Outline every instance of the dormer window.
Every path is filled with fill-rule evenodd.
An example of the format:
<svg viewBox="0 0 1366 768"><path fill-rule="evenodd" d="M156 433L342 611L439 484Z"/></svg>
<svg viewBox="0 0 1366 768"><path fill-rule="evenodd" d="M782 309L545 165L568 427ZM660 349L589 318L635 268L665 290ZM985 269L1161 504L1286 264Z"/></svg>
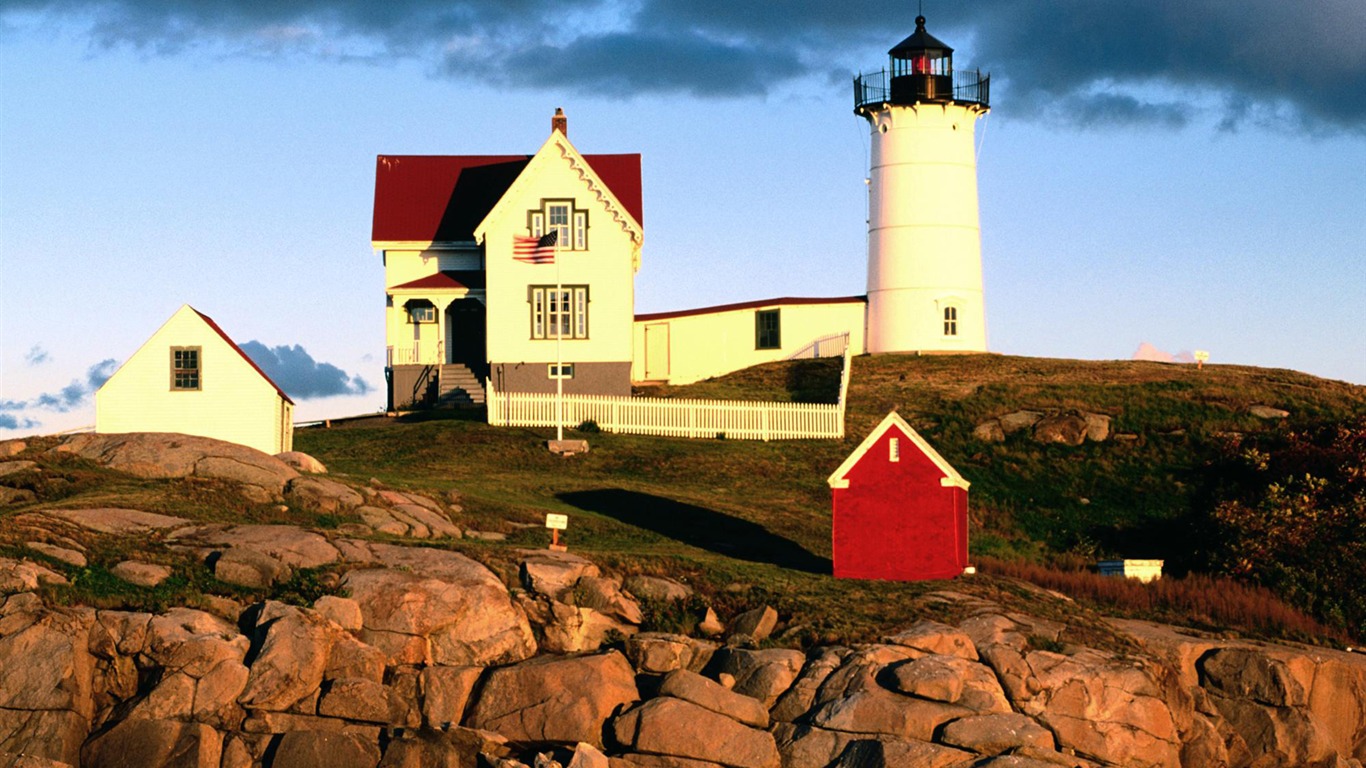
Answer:
<svg viewBox="0 0 1366 768"><path fill-rule="evenodd" d="M559 250L587 250L587 211L576 209L573 200L544 200L540 209L528 211L528 224L531 235L538 238L552 231L558 232L557 242Z"/></svg>

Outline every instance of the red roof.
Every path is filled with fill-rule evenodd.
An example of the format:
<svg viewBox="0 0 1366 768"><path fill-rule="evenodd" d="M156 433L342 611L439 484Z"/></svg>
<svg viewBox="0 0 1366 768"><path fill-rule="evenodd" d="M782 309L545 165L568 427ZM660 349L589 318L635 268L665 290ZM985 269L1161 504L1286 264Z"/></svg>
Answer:
<svg viewBox="0 0 1366 768"><path fill-rule="evenodd" d="M191 307L191 309L255 370L266 382L270 384L285 401L293 405L294 401L228 336L216 323L213 319Z"/></svg>
<svg viewBox="0 0 1366 768"><path fill-rule="evenodd" d="M482 289L486 287L485 272L470 269L469 271L445 271L392 287L388 290L409 289Z"/></svg>
<svg viewBox="0 0 1366 768"><path fill-rule="evenodd" d="M472 241L474 230L517 178L532 157L525 155L474 156L415 156L381 155L377 158L372 241ZM639 153L638 154L584 155L587 162L636 221L643 224Z"/></svg>
<svg viewBox="0 0 1366 768"><path fill-rule="evenodd" d="M786 297L722 305L694 309L634 315L635 321L651 321L698 315L767 307L823 304L866 303L867 296L853 296L849 297L816 298L794 297Z"/></svg>

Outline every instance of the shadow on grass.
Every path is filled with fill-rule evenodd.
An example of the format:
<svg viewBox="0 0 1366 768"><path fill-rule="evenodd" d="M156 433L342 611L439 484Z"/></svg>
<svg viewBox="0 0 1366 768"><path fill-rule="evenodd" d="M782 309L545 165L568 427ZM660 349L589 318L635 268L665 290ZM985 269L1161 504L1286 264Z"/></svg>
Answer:
<svg viewBox="0 0 1366 768"><path fill-rule="evenodd" d="M733 558L776 565L785 568L819 574L831 574L832 564L830 560L812 553L793 541L774 534L761 525L709 509L645 493L609 488L557 494L560 500L577 508L609 517L626 524L650 531L695 547Z"/></svg>

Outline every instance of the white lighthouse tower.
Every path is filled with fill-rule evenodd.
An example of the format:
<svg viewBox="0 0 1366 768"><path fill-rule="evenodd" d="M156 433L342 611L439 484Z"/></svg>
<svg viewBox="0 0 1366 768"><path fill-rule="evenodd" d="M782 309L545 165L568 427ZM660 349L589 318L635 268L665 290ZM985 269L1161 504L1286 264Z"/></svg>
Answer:
<svg viewBox="0 0 1366 768"><path fill-rule="evenodd" d="M925 31L925 17L917 16L915 32L890 50L890 71L860 74L855 80L855 113L867 119L871 129L868 265L867 351L872 352L950 353L987 351L974 133L976 120L988 112L989 78L975 71L954 74L952 49Z"/></svg>

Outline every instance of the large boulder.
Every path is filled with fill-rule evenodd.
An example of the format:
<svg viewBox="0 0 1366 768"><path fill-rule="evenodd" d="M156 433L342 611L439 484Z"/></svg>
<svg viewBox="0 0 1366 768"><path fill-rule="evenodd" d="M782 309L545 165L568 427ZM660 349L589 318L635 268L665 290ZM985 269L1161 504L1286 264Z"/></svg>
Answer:
<svg viewBox="0 0 1366 768"><path fill-rule="evenodd" d="M769 724L769 714L767 708L756 699L737 693L699 674L685 670L679 670L669 674L663 679L658 692L660 696L670 696L688 701L752 727L767 728Z"/></svg>
<svg viewBox="0 0 1366 768"><path fill-rule="evenodd" d="M965 621L961 627L971 636L982 658L991 666L1016 710L1035 718L1055 734L1059 747L1095 760L1138 768L1174 768L1180 764L1181 729L1191 722L1193 702L1168 666L1141 659L1128 659L1091 649L1081 649L1068 655L1030 648L1030 635L1056 636L1059 626L1025 617L981 613Z"/></svg>
<svg viewBox="0 0 1366 768"><path fill-rule="evenodd" d="M340 551L321 534L292 525L239 525L235 526L201 526L177 532L170 538L179 544L192 545L226 551L241 549L259 553L277 561L285 569L309 569L331 564L341 559Z"/></svg>
<svg viewBox="0 0 1366 768"><path fill-rule="evenodd" d="M0 558L0 595L35 592L41 584L64 584L67 580L59 573L28 560L16 560L8 558Z"/></svg>
<svg viewBox="0 0 1366 768"><path fill-rule="evenodd" d="M735 768L779 768L781 761L773 735L763 730L748 727L730 718L684 700L661 696L627 712L613 722L614 735L619 743L633 751L707 761Z"/></svg>
<svg viewBox="0 0 1366 768"><path fill-rule="evenodd" d="M471 727L496 731L516 744L570 744L585 742L601 747L604 723L618 711L640 698L631 666L619 652L611 651L603 654L573 657L540 657L517 664L490 670L481 688L466 723Z"/></svg>
<svg viewBox="0 0 1366 768"><path fill-rule="evenodd" d="M679 634L650 632L632 634L625 642L625 653L638 671L647 674L665 674L681 669L696 671L702 668L711 657L715 647L714 643Z"/></svg>
<svg viewBox="0 0 1366 768"><path fill-rule="evenodd" d="M1352 754L1362 742L1362 693L1366 691L1365 665L1335 665L1333 679L1325 675L1319 684L1323 656L1315 659L1305 655L1234 646L1211 651L1197 664L1202 684L1215 708L1253 754L1273 756L1283 764L1309 764L1327 760L1335 754ZM1315 686L1321 688L1316 703L1322 718L1309 706ZM1331 686L1337 695L1324 695Z"/></svg>
<svg viewBox="0 0 1366 768"><path fill-rule="evenodd" d="M278 603L266 603L257 631L265 634L258 654L250 666L250 674L239 700L246 709L280 712L317 693L322 682L331 648L342 633L339 627L313 612Z"/></svg>
<svg viewBox="0 0 1366 768"><path fill-rule="evenodd" d="M520 569L521 584L529 591L554 599L558 599L577 584L582 577L600 577L600 569L590 561L574 553L545 550L524 550Z"/></svg>
<svg viewBox="0 0 1366 768"><path fill-rule="evenodd" d="M1086 439L1088 431L1088 424L1085 416L1077 412L1070 411L1050 414L1040 419L1033 427L1033 440L1038 443L1077 446L1082 444Z"/></svg>
<svg viewBox="0 0 1366 768"><path fill-rule="evenodd" d="M275 457L300 472L311 474L327 474L327 469L322 462L308 454L296 451L277 453Z"/></svg>
<svg viewBox="0 0 1366 768"><path fill-rule="evenodd" d="M38 514L93 533L123 535L140 535L182 527L191 523L187 519L130 509L114 508L95 508L91 509L60 509L42 510Z"/></svg>
<svg viewBox="0 0 1366 768"><path fill-rule="evenodd" d="M278 458L249 447L210 438L172 433L84 434L66 437L56 450L71 453L119 471L145 478L203 477L230 481L262 489L270 497L278 497L288 482L300 473Z"/></svg>
<svg viewBox="0 0 1366 768"><path fill-rule="evenodd" d="M928 654L938 654L954 656L971 661L978 661L978 655L971 639L961 630L951 626L930 620L922 620L895 635L883 639L883 642L912 648Z"/></svg>
<svg viewBox="0 0 1366 768"><path fill-rule="evenodd" d="M306 731L285 732L277 745L272 765L293 768L376 768L380 761L380 749L375 740L367 738L359 734Z"/></svg>
<svg viewBox="0 0 1366 768"><path fill-rule="evenodd" d="M758 699L767 707L771 707L784 692L793 684L805 663L805 653L789 649L775 649L753 650L734 648L723 648L716 653L706 668L706 673L714 677L724 674L730 674L735 680L734 688L736 692Z"/></svg>
<svg viewBox="0 0 1366 768"><path fill-rule="evenodd" d="M919 741L863 739L851 742L830 768L962 768L986 764L974 761L971 753L945 746ZM1022 762L1002 764L998 768L1044 768L1024 761L1024 758L1015 758Z"/></svg>
<svg viewBox="0 0 1366 768"><path fill-rule="evenodd" d="M812 708L821 687L829 676L840 667L844 659L849 653L848 649L835 647L815 649L795 682L779 698L771 708L770 715L774 721L792 722L803 716Z"/></svg>
<svg viewBox="0 0 1366 768"><path fill-rule="evenodd" d="M946 724L939 738L945 744L984 754L999 754L1013 749L1030 748L1051 752L1055 746L1052 734L1029 717L1012 712L965 717Z"/></svg>
<svg viewBox="0 0 1366 768"><path fill-rule="evenodd" d="M345 484L325 478L310 476L301 476L289 481L285 489L285 496L288 501L319 512L328 513L345 512L361 506L364 500L360 494Z"/></svg>
<svg viewBox="0 0 1366 768"><path fill-rule="evenodd" d="M80 765L90 768L212 768L218 768L221 761L223 742L222 735L208 725L167 720L131 719L123 721L107 732L92 740L85 748Z"/></svg>
<svg viewBox="0 0 1366 768"><path fill-rule="evenodd" d="M624 579L623 588L632 595L637 598L645 600L664 601L672 601L685 600L693 594L692 588L680 582L670 578L638 574L631 574Z"/></svg>
<svg viewBox="0 0 1366 768"><path fill-rule="evenodd" d="M503 583L485 566L456 552L378 544L368 547L382 567L349 571L341 583L361 609L363 625L359 638L385 652L391 664L414 664L479 665L517 661L535 654L536 644L526 618L514 605Z"/></svg>
<svg viewBox="0 0 1366 768"><path fill-rule="evenodd" d="M982 713L1011 712L1010 704L995 675L989 667L959 657L936 654L893 665L890 669L891 687L900 692L929 700L961 705Z"/></svg>

